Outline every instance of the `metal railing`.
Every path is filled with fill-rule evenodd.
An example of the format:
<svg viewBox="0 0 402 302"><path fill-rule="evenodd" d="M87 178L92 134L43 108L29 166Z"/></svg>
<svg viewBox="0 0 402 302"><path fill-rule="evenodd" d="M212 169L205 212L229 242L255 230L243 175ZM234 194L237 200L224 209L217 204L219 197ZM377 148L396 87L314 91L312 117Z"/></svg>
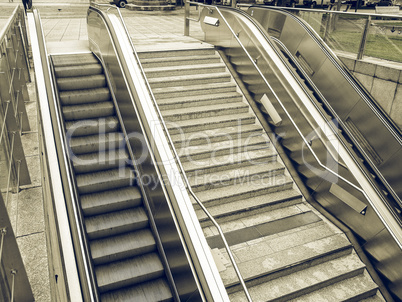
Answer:
<svg viewBox="0 0 402 302"><path fill-rule="evenodd" d="M30 130L28 119L25 106L25 102L29 100L26 83L30 80L26 55L27 53L25 39L26 41L25 19L24 12L18 5L14 10L12 15L8 20L7 24L0 33L0 188L2 192L6 192L5 204L8 206L9 196L10 191L18 193L20 185L27 185L31 183L24 152L21 141L21 135L25 132Z"/></svg>
<svg viewBox="0 0 402 302"><path fill-rule="evenodd" d="M237 265L228 243L222 230L220 226L214 218L205 207L197 196L192 189L191 185L186 175L186 173L179 156L175 148L167 127L153 93L149 82L144 71L143 67L139 64L143 77L155 107L166 136L168 140L175 158L180 170L182 178L184 181L188 191L213 224L216 227L227 252L234 269L239 279L241 285L246 296L248 301L252 301L251 297L246 286L243 278ZM131 38L122 16L118 8L117 10L120 18L123 25L137 61L140 62L138 55ZM106 6L108 5L96 4L99 6ZM187 5L188 1L184 4Z"/></svg>
<svg viewBox="0 0 402 302"><path fill-rule="evenodd" d="M34 301L32 291L11 223L8 212L9 205L9 192L16 193L15 202L18 202L20 186L31 184L25 156L21 141L21 135L25 132L30 130L25 106L25 102L29 100L26 84L30 80L27 56L27 36L24 11L17 5L5 26L0 32L0 192L0 284L3 284L0 291L0 301ZM5 192L5 200L1 194Z"/></svg>

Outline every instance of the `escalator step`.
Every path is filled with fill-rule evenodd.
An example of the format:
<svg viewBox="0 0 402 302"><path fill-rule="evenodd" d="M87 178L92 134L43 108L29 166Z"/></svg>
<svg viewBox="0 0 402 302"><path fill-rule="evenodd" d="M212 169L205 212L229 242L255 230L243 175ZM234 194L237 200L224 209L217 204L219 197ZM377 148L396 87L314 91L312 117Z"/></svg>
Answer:
<svg viewBox="0 0 402 302"><path fill-rule="evenodd" d="M101 74L103 73L103 69L101 65L102 64L97 63L95 64L78 65L72 66L65 66L55 67L55 71L56 77L60 78L69 77L87 76L92 75Z"/></svg>
<svg viewBox="0 0 402 302"><path fill-rule="evenodd" d="M81 207L83 211L85 216L89 216L96 215L104 213L116 211L138 206L142 204L142 197L138 187L129 187L92 194L83 195L80 197L81 203Z"/></svg>
<svg viewBox="0 0 402 302"><path fill-rule="evenodd" d="M109 102L100 102L81 105L77 105L65 106L64 105L62 109L65 121L79 120L86 119L99 118L106 117L114 115L115 109L114 111L114 106L113 102L107 101Z"/></svg>
<svg viewBox="0 0 402 302"><path fill-rule="evenodd" d="M62 105L73 105L86 103L90 103L106 101L110 100L110 93L108 88L103 87L103 88L86 89L78 90L64 91L60 92L60 100Z"/></svg>
<svg viewBox="0 0 402 302"><path fill-rule="evenodd" d="M92 258L95 265L98 265L110 262L121 260L125 258L129 258L143 254L150 253L156 249L156 244L150 229L144 229L136 232L132 232L117 236L100 239L91 241L90 245Z"/></svg>
<svg viewBox="0 0 402 302"><path fill-rule="evenodd" d="M122 302L147 302L152 301L167 302L174 301L168 284L165 278L160 278L153 281L145 282L139 285L128 287L118 291L103 294L101 298L102 298L102 302L113 302L117 301Z"/></svg>
<svg viewBox="0 0 402 302"><path fill-rule="evenodd" d="M85 220L87 235L90 240L104 238L111 236L119 235L124 233L142 229L148 227L148 218L145 211L142 207L136 207L138 208L127 209L119 211L88 217Z"/></svg>
<svg viewBox="0 0 402 302"><path fill-rule="evenodd" d="M108 265L99 266L95 268L96 272L98 286L101 293L132 285L162 277L164 274L164 270L161 262L157 254L152 253L122 261L115 262Z"/></svg>
<svg viewBox="0 0 402 302"><path fill-rule="evenodd" d="M111 169L124 168L129 161L128 155L125 149L118 149L104 152L100 152L90 153L73 157L71 158L74 168L75 174L87 173Z"/></svg>
<svg viewBox="0 0 402 302"><path fill-rule="evenodd" d="M67 138L71 137L92 135L97 134L102 134L107 133L114 132L118 131L119 127L119 122L117 117L105 117L107 118L94 119L90 119L82 121L74 121L66 122L66 132Z"/></svg>
<svg viewBox="0 0 402 302"><path fill-rule="evenodd" d="M122 148L124 145L124 138L122 133L116 132L109 133L89 136L79 137L72 137L69 142L70 147L71 151L74 155L96 152L101 152L114 149Z"/></svg>
<svg viewBox="0 0 402 302"><path fill-rule="evenodd" d="M97 58L91 53L82 53L80 54L71 55L65 56L52 56L53 63L55 67L67 66L72 65L76 65L83 66L89 64L99 64L99 62Z"/></svg>
<svg viewBox="0 0 402 302"><path fill-rule="evenodd" d="M106 80L105 75L101 74L99 75L86 76L78 77L62 78L58 78L57 81L58 87L60 91L73 90L87 89L91 89L105 87L106 85Z"/></svg>
<svg viewBox="0 0 402 302"><path fill-rule="evenodd" d="M92 173L83 174L77 175L76 180L77 186L80 194L84 194L100 192L108 190L121 188L126 186L130 186L134 180L134 176L132 171L128 167L123 169L115 169Z"/></svg>

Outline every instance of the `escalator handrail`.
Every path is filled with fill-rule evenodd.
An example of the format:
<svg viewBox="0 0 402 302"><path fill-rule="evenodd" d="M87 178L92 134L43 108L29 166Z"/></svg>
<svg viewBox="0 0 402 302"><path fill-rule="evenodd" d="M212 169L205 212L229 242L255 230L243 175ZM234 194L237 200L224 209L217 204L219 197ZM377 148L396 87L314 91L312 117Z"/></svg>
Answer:
<svg viewBox="0 0 402 302"><path fill-rule="evenodd" d="M322 164L307 140L305 138L295 122L269 83L247 50L225 18L221 12L219 7L215 6L208 6L207 9L214 7L227 25L233 36L237 41L243 50L247 55L248 58L261 77L276 99L288 117L300 136L303 140L305 144L313 155L318 164L332 174L338 177L347 183L354 188L362 193L372 206L382 221L384 219L381 214L378 210L374 203L365 191L355 185L337 173L333 171L329 168ZM265 35L256 22L247 14L243 11L225 7L224 9L230 11L240 14L253 24L254 24L261 34L265 37L267 42L272 46L271 42ZM398 245L398 246L402 248L402 241L400 237L396 231L396 226L389 226L387 222L384 223L389 230ZM369 180L368 181L369 185L373 188L375 195L385 202L383 197L376 188L375 189ZM340 143L345 144L338 136L337 131L334 131L331 124L329 124L334 134L337 138ZM346 149L353 160L356 162L356 160L350 152ZM397 220L397 224L399 225L401 221ZM274 51L277 52L276 48L273 47ZM369 178L364 174L366 180ZM395 216L393 215L393 216L395 220ZM198 4L202 6L202 4Z"/></svg>
<svg viewBox="0 0 402 302"><path fill-rule="evenodd" d="M38 89L38 100L42 117L45 145L47 156L53 159L49 165L50 175L50 179L58 224L63 226L58 229L62 250L62 256L65 264L62 270L65 270L69 292L69 296L75 301L83 301L82 287L79 280L79 268L75 265L70 265L77 262L74 250L74 237L70 228L68 209L67 208L66 175L67 173L65 163L60 162L60 156L59 150L61 143L60 132L54 129L52 121L54 116L54 108L52 109L55 97L51 71L48 61L48 55L42 26L39 13L35 8L27 14L30 25L31 41L35 67L36 82ZM86 256L83 254L84 262L84 274L88 279L90 275ZM93 296L93 288L89 287L89 297ZM77 234L81 239L83 234ZM83 241L79 241L81 246Z"/></svg>
<svg viewBox="0 0 402 302"><path fill-rule="evenodd" d="M192 189L191 185L187 177L183 166L175 148L173 141L168 131L168 127L167 127L156 101L155 97L153 93L149 82L145 74L145 72L141 64L139 65L142 75L151 97L151 99L155 107L159 117L161 123L165 131L165 135L168 139L169 143L172 147L171 149L175 158L176 162L180 169L182 178L184 181L189 192L194 199L214 225L217 229L220 236L222 240L229 257L235 271L238 277L246 296L248 301L252 301L244 280L237 265L234 257L230 249L229 245L221 228L219 224L209 212ZM135 48L124 21L118 8L117 9L125 30L130 42L135 57L138 63L140 62L138 54ZM96 4L99 6L108 6L110 5L104 4Z"/></svg>

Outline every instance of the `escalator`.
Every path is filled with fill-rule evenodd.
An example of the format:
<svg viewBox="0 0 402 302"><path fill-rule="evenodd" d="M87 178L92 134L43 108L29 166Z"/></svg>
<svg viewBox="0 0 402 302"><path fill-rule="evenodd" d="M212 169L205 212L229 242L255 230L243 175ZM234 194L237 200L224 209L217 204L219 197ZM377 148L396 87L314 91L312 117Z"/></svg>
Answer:
<svg viewBox="0 0 402 302"><path fill-rule="evenodd" d="M125 145L124 137L108 87L102 66L92 53L86 54L60 55L51 56L60 99L66 133L69 143L70 156L74 172L74 177L84 218L84 223L94 267L97 284L101 301L131 300L142 301L152 300L159 301L173 301L173 296L151 227L151 223L144 205L141 191L136 180L136 173L130 163L128 152Z"/></svg>
<svg viewBox="0 0 402 302"><path fill-rule="evenodd" d="M340 75L328 67L332 63L330 59L325 61L322 54L315 54L313 45L306 41L307 34L295 30L295 22L291 22L275 10L275 14L265 14L266 9L259 7L251 7L248 15L241 11L220 7L207 10L201 16L201 24L205 34L205 40L219 48L227 62L228 67L233 70L249 96L249 102L271 137L283 150L283 158L307 200L345 225L353 232L356 249L364 251L364 257L368 257L376 272L385 286L384 291L388 300L401 298L401 230L400 204L398 200L398 186L401 161L396 157L400 152L400 138L385 118L368 114L373 106L360 99L363 93L350 94L355 85L348 81L338 84ZM365 164L373 161L373 155L383 159L376 167ZM316 84L307 81L306 74L313 75ZM273 42L266 31L271 33L279 42ZM264 28L250 16L254 17L263 24ZM326 96L331 103L332 107L325 101ZM382 183L385 178L390 186ZM350 95L340 96L343 92ZM289 44L289 53L285 50ZM337 96L330 99L331 94Z"/></svg>
<svg viewBox="0 0 402 302"><path fill-rule="evenodd" d="M132 54L119 44L124 36L115 34L123 29L112 22L115 16L110 17L98 9L92 9L88 14L88 27L92 38L90 43L81 45L65 43L47 48L43 36L39 14L36 10L28 14L37 82L42 128L44 162L45 179L49 178L50 206L47 210L55 219L49 223L50 242L56 242L50 262L56 276L52 285L57 299L71 299L78 301L201 301L208 297L226 296L216 289L220 282L214 282L214 271L209 270L208 259L203 258L204 243L190 237L198 235L188 226L192 223L179 221L180 215L174 213L173 207L180 207L181 198L186 198L185 192L177 188L173 190L164 174L175 173L168 165L156 164L155 159L166 155L157 148L152 148L150 141L156 144L144 119L144 108L137 109L144 100L138 80L125 62ZM97 39L101 39L102 45L98 48ZM106 34L98 35L100 28ZM197 245L198 249L195 253L193 244ZM210 277L207 282L204 273ZM116 51L111 55L110 48ZM209 287L208 282L216 283Z"/></svg>

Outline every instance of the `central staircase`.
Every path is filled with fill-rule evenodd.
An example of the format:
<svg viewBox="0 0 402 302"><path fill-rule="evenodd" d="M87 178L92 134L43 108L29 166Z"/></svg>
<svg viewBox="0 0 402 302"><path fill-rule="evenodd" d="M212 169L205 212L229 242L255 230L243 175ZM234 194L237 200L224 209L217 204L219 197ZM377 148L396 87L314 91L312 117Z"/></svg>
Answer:
<svg viewBox="0 0 402 302"><path fill-rule="evenodd" d="M196 50L163 50L139 53L139 57L178 154L194 191L203 204L218 222L224 232L246 284L254 301L384 301L375 284L344 234L324 218L304 200L277 154L275 148L255 116L226 66L214 48L206 46ZM193 201L196 212L224 283L232 301L246 301L240 285L217 231L197 204Z"/></svg>

